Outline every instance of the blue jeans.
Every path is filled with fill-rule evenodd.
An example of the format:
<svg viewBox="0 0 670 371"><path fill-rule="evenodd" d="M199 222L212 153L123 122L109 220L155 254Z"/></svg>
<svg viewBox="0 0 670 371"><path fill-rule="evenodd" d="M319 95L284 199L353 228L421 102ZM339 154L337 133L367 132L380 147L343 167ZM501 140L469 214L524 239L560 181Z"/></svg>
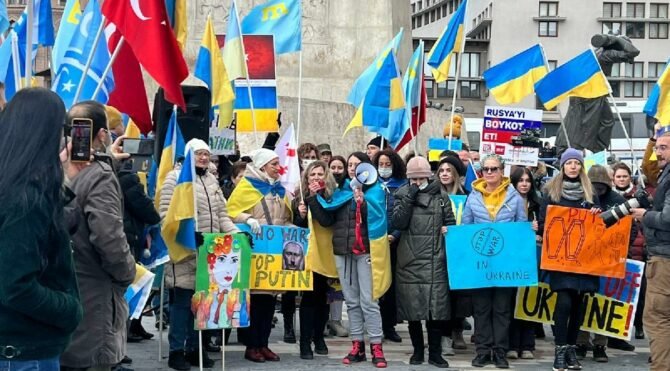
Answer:
<svg viewBox="0 0 670 371"><path fill-rule="evenodd" d="M60 369L59 360L57 357L45 360L17 361L5 360L4 359L0 360L0 371L59 371Z"/></svg>
<svg viewBox="0 0 670 371"><path fill-rule="evenodd" d="M184 351L188 352L198 350L198 335L194 328L194 317L191 308L191 299L195 292L194 290L178 288L174 288L174 294L172 303L170 305L170 322L168 338L169 342L169 348L170 352L177 351Z"/></svg>

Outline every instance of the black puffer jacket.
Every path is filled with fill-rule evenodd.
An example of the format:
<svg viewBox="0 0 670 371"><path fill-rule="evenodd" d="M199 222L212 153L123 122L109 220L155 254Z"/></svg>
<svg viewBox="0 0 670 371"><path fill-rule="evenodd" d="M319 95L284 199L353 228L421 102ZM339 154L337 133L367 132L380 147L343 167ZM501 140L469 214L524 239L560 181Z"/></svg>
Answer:
<svg viewBox="0 0 670 371"><path fill-rule="evenodd" d="M148 225L152 225L160 223L160 217L154 206L153 201L147 196L138 176L135 172L126 171L122 171L117 174L123 194L124 206L124 231L131 251L137 262L144 249L144 228Z"/></svg>
<svg viewBox="0 0 670 371"><path fill-rule="evenodd" d="M396 193L392 221L393 227L401 231L400 241L397 250L398 257L395 275L396 295L399 319L411 321L426 320L450 320L451 310L446 259L445 239L441 232L441 227L456 224L450 200L442 195L439 182L432 182L427 188L419 192L413 200L409 185L402 186Z"/></svg>
<svg viewBox="0 0 670 371"><path fill-rule="evenodd" d="M346 255L351 254L356 239L355 235L356 219L356 203L353 199L349 202L334 210L326 210L321 206L316 197L308 197L306 200L313 217L324 227L332 227L333 231L333 251L335 255ZM369 253L370 247L368 235L367 218L367 204L364 200L361 206L361 234L365 249L365 253Z"/></svg>

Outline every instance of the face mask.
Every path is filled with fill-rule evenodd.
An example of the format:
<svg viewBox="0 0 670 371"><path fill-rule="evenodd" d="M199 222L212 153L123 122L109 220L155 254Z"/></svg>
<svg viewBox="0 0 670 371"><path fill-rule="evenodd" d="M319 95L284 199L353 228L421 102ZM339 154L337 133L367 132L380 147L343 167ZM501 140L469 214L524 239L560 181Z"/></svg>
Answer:
<svg viewBox="0 0 670 371"><path fill-rule="evenodd" d="M311 164L317 160L309 159L303 159L301 162L303 170L304 169L305 169Z"/></svg>
<svg viewBox="0 0 670 371"><path fill-rule="evenodd" d="M429 183L427 182L423 182L420 186L419 184L419 189L422 190L426 189Z"/></svg>
<svg viewBox="0 0 670 371"><path fill-rule="evenodd" d="M333 176L337 182L338 184L342 184L345 178L345 174L343 173L339 173L341 174L333 174Z"/></svg>
<svg viewBox="0 0 670 371"><path fill-rule="evenodd" d="M481 170L481 163L479 162L473 162L473 166L475 171L478 172L482 171Z"/></svg>
<svg viewBox="0 0 670 371"><path fill-rule="evenodd" d="M393 172L393 169L391 168L379 168L378 171L379 176L382 178L387 179L391 177Z"/></svg>

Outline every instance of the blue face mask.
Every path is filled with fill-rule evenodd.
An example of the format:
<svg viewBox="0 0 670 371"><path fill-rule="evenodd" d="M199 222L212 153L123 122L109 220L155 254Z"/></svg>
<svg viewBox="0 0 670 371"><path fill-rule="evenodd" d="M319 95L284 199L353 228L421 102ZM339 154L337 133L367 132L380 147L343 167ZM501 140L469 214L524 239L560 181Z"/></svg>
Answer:
<svg viewBox="0 0 670 371"><path fill-rule="evenodd" d="M481 163L477 161L473 162L472 162L474 169L476 172L480 172L481 170Z"/></svg>

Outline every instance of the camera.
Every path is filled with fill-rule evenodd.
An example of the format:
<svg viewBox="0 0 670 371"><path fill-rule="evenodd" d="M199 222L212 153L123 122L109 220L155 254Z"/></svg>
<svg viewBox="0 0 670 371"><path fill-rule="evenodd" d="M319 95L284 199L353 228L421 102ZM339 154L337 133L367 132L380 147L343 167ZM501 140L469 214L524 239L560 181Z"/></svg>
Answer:
<svg viewBox="0 0 670 371"><path fill-rule="evenodd" d="M600 214L606 227L610 227L616 223L622 218L630 214L631 209L636 208L642 208L646 209L651 208L652 198L644 189L640 188L635 193L634 197L623 203L615 206L611 209Z"/></svg>

